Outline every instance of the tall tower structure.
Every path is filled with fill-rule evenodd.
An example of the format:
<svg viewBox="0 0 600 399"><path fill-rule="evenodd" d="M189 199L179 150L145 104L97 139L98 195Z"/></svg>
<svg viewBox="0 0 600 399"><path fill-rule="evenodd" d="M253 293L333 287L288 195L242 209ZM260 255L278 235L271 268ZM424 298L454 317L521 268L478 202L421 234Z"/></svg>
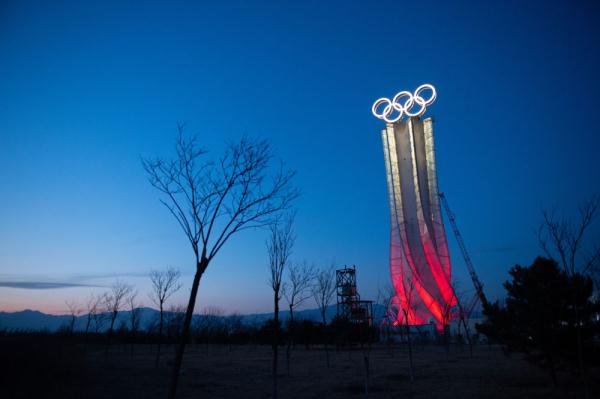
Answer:
<svg viewBox="0 0 600 399"><path fill-rule="evenodd" d="M427 108L436 98L435 88L430 85L422 85L413 93L402 91L391 100L383 97L373 104L373 114L387 123L381 132L386 170L390 212L390 272L396 295L393 301L399 323L407 317L410 324L421 324L433 321L440 329L449 322L451 311L457 301L451 283L451 266L446 236L441 213L437 180L432 117L421 119ZM430 98L426 100L420 95L425 91L431 91Z"/></svg>
<svg viewBox="0 0 600 399"><path fill-rule="evenodd" d="M337 305L337 314L348 319L354 324L363 324L372 325L372 301L366 300L361 300L357 289L356 276L356 268L354 265L352 268L346 267L336 270L336 283Z"/></svg>

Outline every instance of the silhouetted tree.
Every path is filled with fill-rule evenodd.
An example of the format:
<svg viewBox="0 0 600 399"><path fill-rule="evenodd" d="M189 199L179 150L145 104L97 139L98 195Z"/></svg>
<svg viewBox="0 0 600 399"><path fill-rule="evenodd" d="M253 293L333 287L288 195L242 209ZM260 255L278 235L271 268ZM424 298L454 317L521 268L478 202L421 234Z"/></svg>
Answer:
<svg viewBox="0 0 600 399"><path fill-rule="evenodd" d="M335 282L335 270L333 266L319 270L315 274L314 282L311 288L312 293L320 313L323 325L327 325L326 312L327 308L331 302L336 289Z"/></svg>
<svg viewBox="0 0 600 399"><path fill-rule="evenodd" d="M590 278L577 273L569 275L565 270L561 270L554 260L538 257L530 267L524 267L517 265L509 271L512 280L503 283L507 293L506 304L503 306L498 302L484 306L485 323L477 325L477 330L502 343L507 350L525 353L530 361L547 369L551 376L553 383L557 384L556 369L559 362L568 365L577 364L577 351L576 330L580 330L583 338L582 342L585 347L593 335L597 325L594 320L599 304L592 301L593 284ZM575 308L579 308L579 322L575 321Z"/></svg>
<svg viewBox="0 0 600 399"><path fill-rule="evenodd" d="M114 329L114 326L118 313L125 304L128 296L133 290L133 286L117 280L112 284L110 291L107 292L104 297L105 305L106 310L109 312L110 321L108 333L107 346L107 353L111 341Z"/></svg>
<svg viewBox="0 0 600 399"><path fill-rule="evenodd" d="M295 338L295 332L294 309L306 301L310 296L310 290L315 274L314 266L309 266L305 260L302 264L296 263L290 264L288 268L288 277L287 282L283 284L282 289L284 295L288 303L290 315L288 326L288 340L286 352L286 361L288 375L290 371L291 348Z"/></svg>
<svg viewBox="0 0 600 399"><path fill-rule="evenodd" d="M106 306L106 300L107 292L97 295L98 302L95 311L92 315L93 327L96 334L100 333L105 326L110 314L105 312L107 311Z"/></svg>
<svg viewBox="0 0 600 399"><path fill-rule="evenodd" d="M562 268L568 275L572 276L576 273L585 274L589 272L591 267L597 262L600 257L600 248L595 247L593 253L580 259L580 255L585 236L591 224L595 218L600 208L600 196L596 196L590 200L583 203L579 208L579 220L575 222L565 218L558 217L553 213L546 211L543 212L544 220L538 231L538 238L541 247L549 258L557 260Z"/></svg>
<svg viewBox="0 0 600 399"><path fill-rule="evenodd" d="M587 264L589 265L590 275L594 282L597 292L600 292L600 243L594 245L594 247L591 253L587 259Z"/></svg>
<svg viewBox="0 0 600 399"><path fill-rule="evenodd" d="M470 331L469 322L473 308L477 303L472 302L470 303L466 300L466 296L464 292L459 292L458 286L458 282L453 282L452 286L454 294L456 299L456 303L458 308L457 314L458 320L458 332L460 335L460 327L462 326L469 348L470 356L471 358L473 355L473 338ZM474 298L473 300L477 301L477 298Z"/></svg>
<svg viewBox="0 0 600 399"><path fill-rule="evenodd" d="M580 256L585 236L600 207L600 196L596 196L579 206L579 220L575 221L558 217L553 212L543 211L544 220L539 229L538 236L540 245L548 257L560 262L564 272L571 277L578 273L586 275L598 270L600 263L600 243L595 243L594 252L583 257ZM582 332L580 330L579 309L575 298L577 294L573 291L572 305L574 309L573 317L575 318L577 348L576 350L579 368L583 374L586 393L589 397L589 388L587 372L584 366L585 361L584 357Z"/></svg>
<svg viewBox="0 0 600 399"><path fill-rule="evenodd" d="M335 270L333 266L328 268L319 270L316 274L314 279L314 283L311 288L314 299L318 306L323 324L324 331L326 331L327 322L326 315L326 311L332 299L336 289L335 276ZM328 340L325 336L325 341L326 363L328 368L330 363L329 358Z"/></svg>
<svg viewBox="0 0 600 399"><path fill-rule="evenodd" d="M267 141L252 141L246 138L228 145L224 155L214 162L205 159L206 151L200 148L196 137L185 138L181 124L175 148L176 155L174 160L144 160L143 164L151 184L166 197L161 201L169 210L184 232L194 252L196 269L191 290L180 343L176 352L169 395L171 399L175 397L182 359L189 336L190 325L201 278L207 267L231 236L243 230L271 225L299 194L290 184L294 174L281 166L274 174L270 175L270 165L273 157Z"/></svg>
<svg viewBox="0 0 600 399"><path fill-rule="evenodd" d="M85 330L85 344L87 344L89 333L92 323L97 324L96 320L103 300L103 296L101 295L90 294L86 302L86 306L87 314Z"/></svg>
<svg viewBox="0 0 600 399"><path fill-rule="evenodd" d="M390 285L383 289L379 288L376 303L381 306L375 307L374 316L374 320L380 320L383 332L384 332L385 336L386 345L391 356L394 356L393 338L392 336L393 330L398 319L397 309L394 308L393 303L396 293L392 285Z"/></svg>
<svg viewBox="0 0 600 399"><path fill-rule="evenodd" d="M272 346L273 352L272 368L273 388L273 398L278 398L278 392L277 386L278 358L278 353L280 337L279 304L281 297L282 279L284 271L289 261L295 240L295 238L292 227L293 223L293 215L288 215L283 221L277 222L270 226L270 235L266 244L268 253L270 277L269 278L269 284L273 291L274 317L273 322L274 326L274 330Z"/></svg>
<svg viewBox="0 0 600 399"><path fill-rule="evenodd" d="M282 288L283 293L288 303L290 314L290 327L294 321L293 311L311 296L310 290L315 276L315 270L314 266L309 266L305 260L302 264L296 263L290 264L288 268L288 277L287 281Z"/></svg>
<svg viewBox="0 0 600 399"><path fill-rule="evenodd" d="M65 303L69 311L69 313L71 317L69 325L69 334L73 336L75 325L75 323L77 318L81 312L82 311L78 302L77 302L73 300L71 301L65 301Z"/></svg>
<svg viewBox="0 0 600 399"><path fill-rule="evenodd" d="M129 315L130 341L130 354L132 358L133 356L135 344L135 341L137 337L137 332L139 328L140 322L141 309L138 304L137 299L138 291L134 289L128 296L126 300L130 311Z"/></svg>
<svg viewBox="0 0 600 399"><path fill-rule="evenodd" d="M136 333L139 327L140 321L141 308L139 306L136 299L138 294L137 290L131 292L127 298L127 303L129 307L130 313L129 322L130 320L130 330L132 333Z"/></svg>
<svg viewBox="0 0 600 399"><path fill-rule="evenodd" d="M149 295L150 299L159 307L159 333L156 358L155 359L155 366L158 367L160 358L162 339L163 339L164 317L164 306L169 297L170 297L181 288L182 285L179 281L181 273L173 267L169 267L163 271L154 270L150 272L150 278L152 285L152 290Z"/></svg>

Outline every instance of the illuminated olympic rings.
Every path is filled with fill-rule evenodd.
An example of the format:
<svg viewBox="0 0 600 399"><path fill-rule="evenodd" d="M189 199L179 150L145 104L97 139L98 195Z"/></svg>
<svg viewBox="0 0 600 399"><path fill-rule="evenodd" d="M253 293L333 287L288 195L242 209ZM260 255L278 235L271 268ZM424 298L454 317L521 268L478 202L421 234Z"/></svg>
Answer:
<svg viewBox="0 0 600 399"><path fill-rule="evenodd" d="M437 94L433 85L429 84L423 84L416 89L414 94L407 91L402 91L396 94L392 100L384 97L375 101L372 107L372 112L375 117L389 123L393 123L399 121L405 114L408 118L420 116L424 114L427 106L431 105L435 101ZM431 94L430 98L426 100L420 94L425 90L430 90ZM415 104L420 108L416 112L412 111ZM397 114L393 116L396 112Z"/></svg>

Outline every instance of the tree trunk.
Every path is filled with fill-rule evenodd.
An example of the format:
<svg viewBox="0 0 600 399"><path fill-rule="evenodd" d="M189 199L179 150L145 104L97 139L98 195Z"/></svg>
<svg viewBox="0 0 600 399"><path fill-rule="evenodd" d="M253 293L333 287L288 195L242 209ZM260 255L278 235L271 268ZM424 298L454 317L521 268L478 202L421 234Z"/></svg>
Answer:
<svg viewBox="0 0 600 399"><path fill-rule="evenodd" d="M287 371L288 377L290 374L290 365L291 351L291 347L293 343L294 337L294 328L293 309L293 305L289 305L290 312L289 327L288 336L289 334L288 341L286 351L286 359Z"/></svg>
<svg viewBox="0 0 600 399"><path fill-rule="evenodd" d="M192 288L184 322L183 330L180 338L180 342L177 349L174 361L171 383L169 393L169 399L174 399L176 394L178 381L183 357L186 345L189 338L189 333L191 321L194 309L201 276L208 266L209 260L202 256L201 262L197 262L197 269L194 278Z"/></svg>
<svg viewBox="0 0 600 399"><path fill-rule="evenodd" d="M272 347L273 349L272 374L273 380L273 398L277 399L278 395L278 382L277 378L278 364L279 323L279 300L278 302L279 291L277 288L274 292L274 330Z"/></svg>
<svg viewBox="0 0 600 399"><path fill-rule="evenodd" d="M326 320L326 308L322 308L321 312L323 324L323 335L325 342L324 346L326 355L326 365L328 369L330 366L329 350L328 345L328 336Z"/></svg>
<svg viewBox="0 0 600 399"><path fill-rule="evenodd" d="M163 338L163 318L164 316L163 303L161 300L159 307L160 313L159 324L158 345L156 358L155 363L155 367L158 369L161 350L161 346Z"/></svg>
<svg viewBox="0 0 600 399"><path fill-rule="evenodd" d="M88 338L90 323L91 325L91 316L88 314L85 331L84 346L84 352L87 348Z"/></svg>
<svg viewBox="0 0 600 399"><path fill-rule="evenodd" d="M105 356L108 356L109 348L110 346L113 333L114 324L117 316L117 312L113 312L113 314L111 320L110 329L109 327L108 335L107 344L105 352Z"/></svg>

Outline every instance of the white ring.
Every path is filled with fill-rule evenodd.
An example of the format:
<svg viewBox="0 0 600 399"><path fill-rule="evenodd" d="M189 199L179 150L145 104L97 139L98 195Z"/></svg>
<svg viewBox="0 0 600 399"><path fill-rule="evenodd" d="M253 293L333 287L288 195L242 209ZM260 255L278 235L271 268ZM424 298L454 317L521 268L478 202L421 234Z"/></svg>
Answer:
<svg viewBox="0 0 600 399"><path fill-rule="evenodd" d="M403 91L398 92L391 100L387 98L383 97L375 101L372 107L372 112L375 117L389 123L394 123L398 121L405 115L409 118L423 115L426 111L427 106L431 105L437 99L437 93L433 85L429 84L423 84L416 89L414 93ZM426 100L420 94L425 90L431 90L431 96ZM415 104L420 107L417 112L411 112ZM395 110L399 114L395 117L391 117ZM407 98L402 104L399 100L406 97ZM378 112L383 104L386 104L382 111Z"/></svg>
<svg viewBox="0 0 600 399"><path fill-rule="evenodd" d="M397 110L391 100L387 98L380 98L373 104L372 109L373 114L378 118L383 120L389 123L394 123L401 119L404 113L400 110ZM394 110L396 110L400 113L394 118L390 118ZM381 112L381 113L376 112L384 104L386 104Z"/></svg>
<svg viewBox="0 0 600 399"><path fill-rule="evenodd" d="M437 95L436 91L433 85L429 84L423 84L416 89L414 95L416 100L417 97L425 102L422 103L425 107L431 104L436 100ZM428 100L424 100L420 95L420 93L424 90L430 90L431 92L431 96ZM419 103L419 100L415 102Z"/></svg>
<svg viewBox="0 0 600 399"><path fill-rule="evenodd" d="M382 110L382 113L378 113L377 110L382 104L386 103L391 104L390 100L386 98L379 98L379 99L375 101L372 107L372 111L373 115L380 119L384 119L384 113ZM387 105L384 109L384 111L387 107Z"/></svg>

